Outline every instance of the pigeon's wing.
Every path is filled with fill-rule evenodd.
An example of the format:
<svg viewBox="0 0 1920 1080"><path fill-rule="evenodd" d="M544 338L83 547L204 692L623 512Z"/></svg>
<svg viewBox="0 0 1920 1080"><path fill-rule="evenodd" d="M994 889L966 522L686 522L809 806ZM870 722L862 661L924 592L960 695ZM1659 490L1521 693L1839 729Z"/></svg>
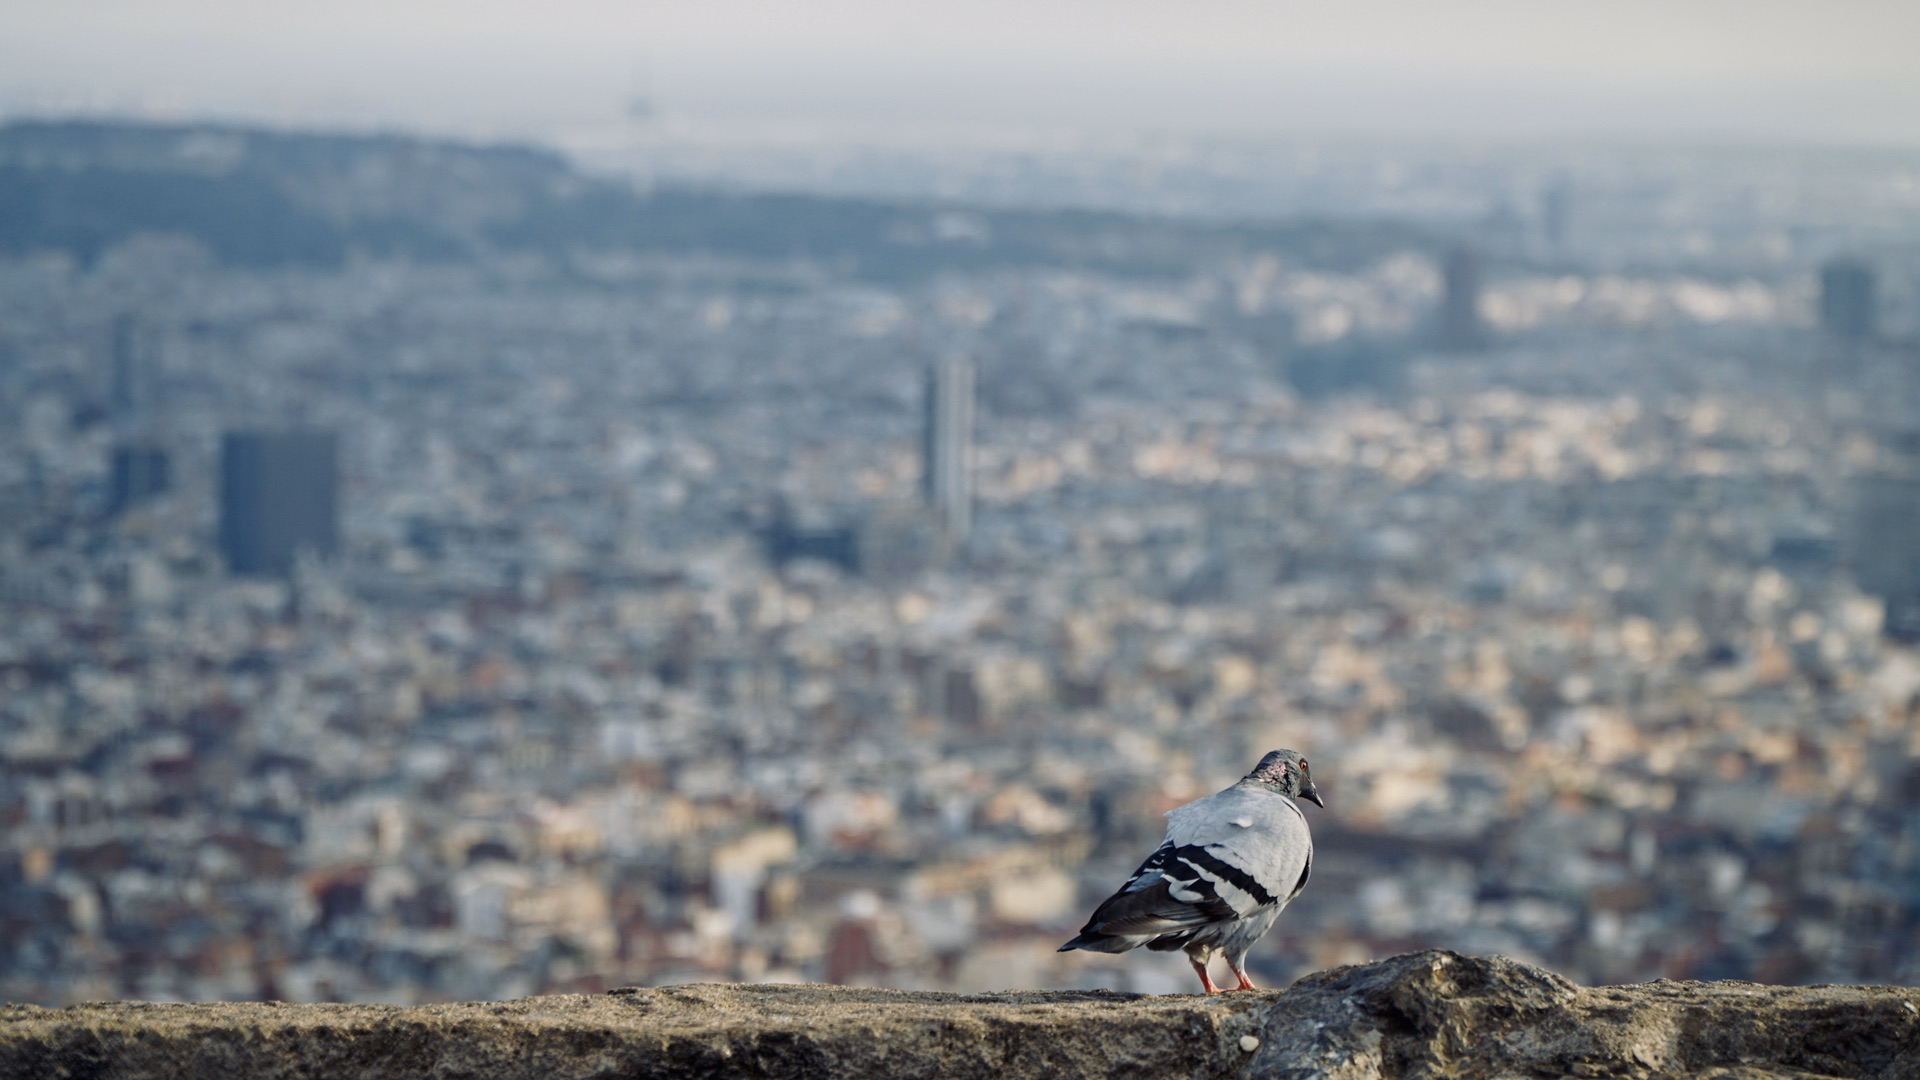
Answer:
<svg viewBox="0 0 1920 1080"><path fill-rule="evenodd" d="M1215 890L1211 877L1197 870L1191 861L1200 849L1182 848L1169 841L1156 850L1115 894L1102 903L1091 916L1082 933L1124 937L1157 936L1237 918L1239 913Z"/></svg>
<svg viewBox="0 0 1920 1080"><path fill-rule="evenodd" d="M1313 849L1306 819L1292 799L1268 789L1237 786L1174 810L1169 815L1168 841L1177 853L1188 852L1187 863L1214 883L1213 892L1228 902L1241 918L1271 904L1290 902L1304 886L1310 873Z"/></svg>

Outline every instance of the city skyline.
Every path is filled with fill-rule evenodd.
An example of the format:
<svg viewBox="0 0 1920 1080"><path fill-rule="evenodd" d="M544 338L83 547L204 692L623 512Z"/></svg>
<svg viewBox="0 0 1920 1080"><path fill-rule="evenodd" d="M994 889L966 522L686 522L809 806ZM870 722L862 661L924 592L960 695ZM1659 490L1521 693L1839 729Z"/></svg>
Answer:
<svg viewBox="0 0 1920 1080"><path fill-rule="evenodd" d="M422 1002L712 981L822 981L929 989L1191 990L1181 958L1055 951L1163 830L1160 813L1233 781L1268 749L1294 747L1315 763L1314 881L1248 959L1260 984L1414 948L1517 956L1587 983L1672 978L1919 983L1920 555L1910 544L1920 396L1920 230L1899 156L1345 157L1295 160L1280 181L1340 214L1264 220L620 186L528 149L190 126L0 125L0 447L0 995L17 1001L274 999ZM1091 170L1078 182L1154 206L1265 171L1258 160L1196 177ZM942 545L929 493L972 516L963 550ZM972 386L931 401L928 373L958 356ZM1062 178L1017 172L1004 190L1032 206ZM250 513L261 566L233 557Z"/></svg>

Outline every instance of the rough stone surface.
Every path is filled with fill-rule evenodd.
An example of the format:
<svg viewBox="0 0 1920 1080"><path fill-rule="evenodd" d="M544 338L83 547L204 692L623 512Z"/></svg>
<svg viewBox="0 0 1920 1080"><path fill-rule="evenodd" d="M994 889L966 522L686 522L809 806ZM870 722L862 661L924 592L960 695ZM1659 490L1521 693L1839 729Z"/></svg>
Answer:
<svg viewBox="0 0 1920 1080"><path fill-rule="evenodd" d="M1424 952L1314 974L1283 991L1156 997L1100 992L1046 992L963 995L808 986L700 985L411 1008L349 1005L106 1003L52 1010L29 1006L0 1007L0 1077L732 1077L975 1077L1141 1075L1209 1077L1714 1077L1920 1077L1920 989L1870 987L1785 988L1733 982L1667 982L1589 989L1513 960Z"/></svg>

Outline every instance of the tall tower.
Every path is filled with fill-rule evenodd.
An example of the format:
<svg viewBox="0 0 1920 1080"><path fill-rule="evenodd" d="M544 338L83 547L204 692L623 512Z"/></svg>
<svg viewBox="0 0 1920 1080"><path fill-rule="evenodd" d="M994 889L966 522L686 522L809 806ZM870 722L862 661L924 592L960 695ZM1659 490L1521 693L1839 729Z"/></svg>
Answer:
<svg viewBox="0 0 1920 1080"><path fill-rule="evenodd" d="M115 417L123 421L136 415L150 406L152 372L147 337L135 316L123 314L113 324L111 340L109 392L110 406Z"/></svg>
<svg viewBox="0 0 1920 1080"><path fill-rule="evenodd" d="M1920 470L1863 476L1854 482L1855 510L1849 552L1856 582L1862 591L1879 597L1885 602L1885 634L1894 639L1909 642L1920 641Z"/></svg>
<svg viewBox="0 0 1920 1080"><path fill-rule="evenodd" d="M291 571L300 551L329 555L337 545L338 491L338 439L329 431L297 430L274 432L229 432L223 437L220 542L231 572L240 575L284 575Z"/></svg>
<svg viewBox="0 0 1920 1080"><path fill-rule="evenodd" d="M962 545L970 532L973 513L972 467L975 402L975 370L970 358L955 354L931 366L928 370L923 455L923 491L951 542Z"/></svg>
<svg viewBox="0 0 1920 1080"><path fill-rule="evenodd" d="M1441 347L1452 349L1472 349L1485 343L1485 330L1479 312L1482 277L1481 259L1477 250L1463 244L1447 252L1443 265L1444 291L1438 315L1438 336Z"/></svg>
<svg viewBox="0 0 1920 1080"><path fill-rule="evenodd" d="M1877 332L1876 275L1872 267L1863 261L1851 259L1837 259L1825 263L1820 269L1820 320L1822 329L1840 339L1861 340L1873 338Z"/></svg>

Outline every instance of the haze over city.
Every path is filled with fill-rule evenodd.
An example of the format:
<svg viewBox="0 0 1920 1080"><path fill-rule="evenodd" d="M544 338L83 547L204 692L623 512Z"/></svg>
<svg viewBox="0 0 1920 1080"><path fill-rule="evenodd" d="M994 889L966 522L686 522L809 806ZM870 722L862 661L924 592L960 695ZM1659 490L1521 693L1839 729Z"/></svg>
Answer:
<svg viewBox="0 0 1920 1080"><path fill-rule="evenodd" d="M1907 46L1920 35L1920 12L1899 0L1541 4L1514 0L1306 2L939 2L927 4L723 2L407 3L57 2L19 0L0 14L0 113L114 113L555 141L627 123L634 99L644 98L667 127L910 131L1153 132L1187 135L1645 136L1909 144L1920 139L1920 79Z"/></svg>

